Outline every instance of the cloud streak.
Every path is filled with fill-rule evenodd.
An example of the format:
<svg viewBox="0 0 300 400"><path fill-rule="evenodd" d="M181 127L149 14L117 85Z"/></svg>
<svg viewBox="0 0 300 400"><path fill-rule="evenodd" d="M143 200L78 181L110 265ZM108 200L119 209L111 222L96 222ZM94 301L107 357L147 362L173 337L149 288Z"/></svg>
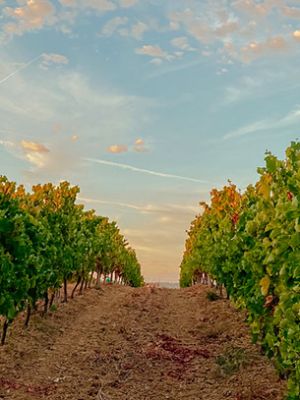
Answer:
<svg viewBox="0 0 300 400"><path fill-rule="evenodd" d="M42 57L43 55L41 54L37 57L36 57L24 65L8 75L1 80L0 81L0 85L4 83L18 73L23 70L27 68L32 64Z"/></svg>
<svg viewBox="0 0 300 400"><path fill-rule="evenodd" d="M144 212L145 211L145 207L139 206L132 204L119 202L115 202L103 200L88 198L82 197L78 197L78 200L84 203L95 204L99 204L113 206L132 209L140 212Z"/></svg>
<svg viewBox="0 0 300 400"><path fill-rule="evenodd" d="M208 183L207 181L194 178L177 175L160 172L155 171L141 168L135 167L131 165L113 162L105 160L100 159L88 158L83 158L84 161L88 161L88 162L100 164L113 167L119 168L125 170L129 170L135 172L151 175L156 176L163 178L182 180L196 183L200 183L204 184Z"/></svg>
<svg viewBox="0 0 300 400"><path fill-rule="evenodd" d="M223 136L223 140L227 140L236 138L244 136L255 133L261 131L283 128L294 124L299 123L300 117L300 108L298 107L281 118L277 119L267 119L254 122L244 126L232 132L228 133Z"/></svg>
<svg viewBox="0 0 300 400"><path fill-rule="evenodd" d="M140 205L129 203L110 201L84 197L79 197L78 200L84 203L91 204L99 204L117 207L131 209L136 211L142 214L162 214L164 218L168 218L168 222L171 221L170 216L174 214L178 217L178 215L183 214L183 215L188 214L195 214L199 213L200 209L201 208L190 205L182 204L172 204L156 205L152 204Z"/></svg>

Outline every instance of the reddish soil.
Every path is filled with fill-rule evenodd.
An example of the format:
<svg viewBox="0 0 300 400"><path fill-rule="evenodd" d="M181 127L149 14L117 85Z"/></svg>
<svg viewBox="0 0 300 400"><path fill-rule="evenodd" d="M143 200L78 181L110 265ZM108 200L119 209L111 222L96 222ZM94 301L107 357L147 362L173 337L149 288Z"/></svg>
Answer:
<svg viewBox="0 0 300 400"><path fill-rule="evenodd" d="M239 400L280 400L284 398L285 382L280 381L270 361L260 354L258 347L252 344L243 313L236 311L227 300L208 301L207 288L199 287L188 289L158 289L146 288L138 289L108 286L103 291L91 290L60 307L45 318L35 314L28 330L23 330L21 317L14 325L9 334L7 345L0 349L0 399L31 400L45 399L54 400L160 400L164 399L177 400L220 400L224 399Z"/></svg>

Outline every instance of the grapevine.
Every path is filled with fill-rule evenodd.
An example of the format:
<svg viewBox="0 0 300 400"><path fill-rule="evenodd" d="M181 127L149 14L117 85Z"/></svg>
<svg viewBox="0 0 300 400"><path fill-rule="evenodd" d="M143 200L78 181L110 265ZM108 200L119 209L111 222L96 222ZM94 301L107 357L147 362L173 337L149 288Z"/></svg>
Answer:
<svg viewBox="0 0 300 400"><path fill-rule="evenodd" d="M24 325L28 325L32 310L40 300L44 300L44 313L46 313L54 298L56 292L63 286L64 290L64 302L68 301L67 283L71 281L77 281L72 293L72 298L80 283L80 292L86 287L91 285L94 273L97 273L97 284L109 274L111 279L136 287L143 284L141 269L134 250L130 247L115 222L111 222L105 217L97 216L94 211L85 211L83 206L75 202L80 189L76 186L72 187L68 182L63 182L56 186L50 183L33 187L31 193L26 193L25 188L9 181L5 176L0 176L0 318L3 322L1 344L4 344L8 328L19 313L27 309L27 316Z"/></svg>
<svg viewBox="0 0 300 400"><path fill-rule="evenodd" d="M286 160L280 160L267 151L265 159L265 167L257 169L260 177L255 185L251 185L241 194L231 182L221 190L212 190L210 204L202 203L203 211L192 223L189 233L181 266L181 275L180 282L182 287L191 285L195 276L200 272L206 272L219 283L225 286L228 296L236 305L247 309L249 323L255 340L259 341L265 351L274 361L281 375L288 378L289 400L300 399L300 186L300 143L294 141L286 151Z"/></svg>

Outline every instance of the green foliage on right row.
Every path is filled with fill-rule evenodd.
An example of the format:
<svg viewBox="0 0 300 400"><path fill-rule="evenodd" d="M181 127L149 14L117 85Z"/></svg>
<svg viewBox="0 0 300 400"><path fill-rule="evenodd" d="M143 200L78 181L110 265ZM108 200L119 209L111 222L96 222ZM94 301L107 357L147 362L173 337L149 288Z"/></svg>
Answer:
<svg viewBox="0 0 300 400"><path fill-rule="evenodd" d="M259 341L268 355L273 358L282 376L288 377L288 400L299 400L300 396L300 143L293 142L287 150L285 160L278 160L274 155L267 153L265 158L266 164L264 168L258 168L260 178L255 186L250 185L242 195L232 183L220 190L213 190L211 194L211 205L203 204L205 210L192 223L181 267L181 287L192 285L193 277L200 271L206 272L220 283L224 284L231 299L238 305L247 309L249 322L255 339Z"/></svg>

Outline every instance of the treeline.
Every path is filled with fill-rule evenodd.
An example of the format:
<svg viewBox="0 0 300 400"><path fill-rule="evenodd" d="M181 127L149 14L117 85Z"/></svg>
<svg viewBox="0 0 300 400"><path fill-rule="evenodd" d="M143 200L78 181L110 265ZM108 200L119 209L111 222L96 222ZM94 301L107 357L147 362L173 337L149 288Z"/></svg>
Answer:
<svg viewBox="0 0 300 400"><path fill-rule="evenodd" d="M45 314L51 305L58 290L64 286L64 301L68 301L67 285L69 281L76 282L72 296L77 288L81 291L92 283L93 276L97 287L105 278L136 287L143 284L141 269L134 250L129 247L125 239L121 234L115 222L111 222L105 217L97 216L94 211L85 211L83 206L76 203L76 198L80 188L76 186L72 187L68 182L63 182L56 186L50 183L33 187L31 192L27 193L23 186L19 186L0 175L0 319L3 323L3 329L1 341L4 345L7 328L21 311L27 309L26 325L28 324L32 309L36 307L37 302L43 300Z"/></svg>
<svg viewBox="0 0 300 400"><path fill-rule="evenodd" d="M181 266L181 287L191 286L194 278L202 272L206 272L220 284L225 286L228 296L239 306L246 308L254 339L259 341L265 351L275 362L281 375L288 378L289 400L299 400L300 396L300 219L300 143L294 141L286 151L286 160L280 160L270 153L265 154L265 167L257 169L260 177L256 185L250 185L242 194L231 182L221 190L212 190L210 204L200 203L204 211L194 219L191 225Z"/></svg>

